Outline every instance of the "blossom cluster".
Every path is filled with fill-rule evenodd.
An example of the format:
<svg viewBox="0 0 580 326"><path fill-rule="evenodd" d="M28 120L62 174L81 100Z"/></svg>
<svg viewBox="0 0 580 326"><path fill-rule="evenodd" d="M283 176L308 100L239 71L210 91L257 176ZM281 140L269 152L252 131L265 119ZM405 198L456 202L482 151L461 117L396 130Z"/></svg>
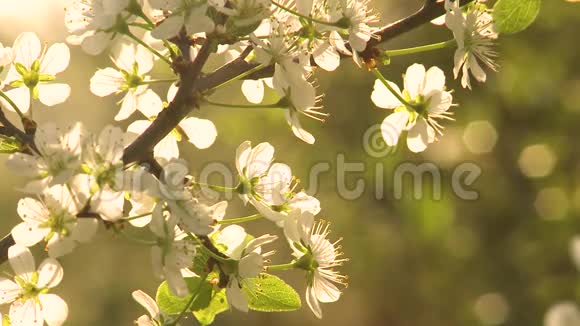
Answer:
<svg viewBox="0 0 580 326"><path fill-rule="evenodd" d="M92 240L101 223L109 231L125 237L131 228L148 228L151 240L132 239L150 248L153 274L165 283L174 297L185 298L199 295L187 284L194 278L210 285L215 295L224 294L229 307L246 312L256 306L253 285L267 273L293 268L305 272L307 305L317 317L322 318L321 304L338 301L347 278L336 269L345 262L338 242L329 240L330 224L316 217L322 212L319 200L299 188L299 182L288 165L274 161L274 147L266 142L255 145L244 140L233 155L240 182L233 189L199 183L180 155L180 142L191 144L200 151L213 145L219 133L212 121L189 115L177 121L139 161L125 161L126 149L157 127L157 123L178 106L223 105L210 98L218 87L241 80L241 91L250 104L245 106L283 109L290 130L298 139L312 145L316 138L300 124L302 116L322 121L327 118L314 75L320 70L334 72L347 56L359 66L372 69L377 77L371 97L375 105L393 112L383 120L381 129L386 145L396 146L405 133L409 150L421 153L442 134L441 120L452 120L450 109L455 106L442 69L415 64L406 69L403 89L388 80L369 62L396 55L388 51L370 61L364 54L369 42L379 41L378 17L366 0L240 0L236 1L216 0L74 0L65 10L65 24L70 34L66 41L92 55L110 50L112 65L95 71L88 88L96 97L116 96L119 108L110 116L116 121L133 119L126 131L110 124L95 134L78 122L61 129L51 122L35 124L32 113L40 104L48 107L64 103L72 89L57 76L67 68L71 57L68 46L61 42L44 49L37 35L28 31L17 37L12 47L0 46L0 107L17 113L26 129L13 138L14 149L6 163L14 172L28 178L16 210L22 221L10 231L15 244L7 252L14 274L11 278L0 278L0 304L11 304L9 315L3 318L13 325L61 325L68 317L68 305L52 291L65 275L58 259L73 252L77 246ZM444 46L456 46L454 76L471 89L470 74L480 82L487 78L480 63L495 70L493 42L497 37L489 10L479 1L461 9L458 1L445 0L445 23L455 37ZM248 68L236 76L206 90L185 89L187 74L202 60L204 51L227 65L241 60ZM137 290L132 295L149 313L137 319L137 325L174 325L192 308L188 305L181 313L172 314L143 291ZM240 201L256 210L254 215L237 218L227 217L228 202L205 196L202 188L237 192ZM285 239L294 258L286 264L273 264L274 251L262 250L280 237ZM251 235L239 224L260 218L270 221L275 234ZM30 248L42 243L48 256L36 270ZM264 105L266 86L277 95L277 102ZM167 85L167 94L160 97L154 84ZM260 73L270 69L272 74L264 78Z"/></svg>

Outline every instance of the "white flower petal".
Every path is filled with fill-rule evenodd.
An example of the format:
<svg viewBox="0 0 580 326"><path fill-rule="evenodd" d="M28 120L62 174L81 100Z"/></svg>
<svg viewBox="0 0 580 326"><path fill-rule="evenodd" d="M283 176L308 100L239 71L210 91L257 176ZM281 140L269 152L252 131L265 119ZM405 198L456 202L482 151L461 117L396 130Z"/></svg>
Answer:
<svg viewBox="0 0 580 326"><path fill-rule="evenodd" d="M61 257L68 254L72 252L76 246L76 242L70 237L63 237L55 233L48 242L47 246L48 248L48 253L49 257L56 258Z"/></svg>
<svg viewBox="0 0 580 326"><path fill-rule="evenodd" d="M147 310L150 316L156 319L159 316L160 312L158 307L156 301L147 294L144 292L140 290L135 290L137 291L132 292L132 296L134 299L136 301Z"/></svg>
<svg viewBox="0 0 580 326"><path fill-rule="evenodd" d="M81 242L89 242L93 238L96 233L98 229L99 224L97 219L91 218L78 218L76 227L74 228L70 237L76 241Z"/></svg>
<svg viewBox="0 0 580 326"><path fill-rule="evenodd" d="M38 59L41 53L41 43L38 37L35 33L31 32L24 32L19 35L15 41L13 46L13 50L15 55L14 61L23 65L28 69L30 69L34 61Z"/></svg>
<svg viewBox="0 0 580 326"><path fill-rule="evenodd" d="M264 142L259 144L253 148L249 158L248 157L247 176L251 178L265 175L273 160L274 152L275 151L273 146L266 142Z"/></svg>
<svg viewBox="0 0 580 326"><path fill-rule="evenodd" d="M53 294L39 294L38 298L42 307L42 312L45 320L48 326L59 326L63 324L66 320L68 316L68 306L64 300L57 295Z"/></svg>
<svg viewBox="0 0 580 326"><path fill-rule="evenodd" d="M23 87L14 88L4 92L16 105L22 113L27 113L29 109L30 105L30 91L28 87L23 86ZM15 112L14 108L2 98L0 98L0 102L4 108L10 111Z"/></svg>
<svg viewBox="0 0 580 326"><path fill-rule="evenodd" d="M138 95L133 91L131 90L130 89L122 100L121 108L117 115L113 118L117 121L121 121L126 119L130 117L137 109L137 97Z"/></svg>
<svg viewBox="0 0 580 326"><path fill-rule="evenodd" d="M19 276L23 278L28 281L30 281L32 275L35 271L35 265L34 258L31 253L26 247L17 244L12 246L8 250L8 256L9 262L16 276Z"/></svg>
<svg viewBox="0 0 580 326"><path fill-rule="evenodd" d="M56 43L51 45L42 59L40 68L40 72L44 74L55 75L59 73L64 71L68 66L70 61L70 51L68 47L65 43Z"/></svg>
<svg viewBox="0 0 580 326"><path fill-rule="evenodd" d="M404 80L404 89L408 92L411 99L416 99L420 95L421 95L425 85L424 84L426 72L424 66L420 64L414 64L407 68Z"/></svg>
<svg viewBox="0 0 580 326"><path fill-rule="evenodd" d="M188 141L200 149L205 149L210 147L214 142L217 136L217 131L215 126L213 122L209 120L191 117L186 119L178 124L188 137Z"/></svg>
<svg viewBox="0 0 580 326"><path fill-rule="evenodd" d="M242 175L244 174L244 171L247 167L247 162L251 152L251 142L249 141L244 141L244 142L240 144L236 150L236 158L235 160L237 169L239 174Z"/></svg>
<svg viewBox="0 0 580 326"><path fill-rule="evenodd" d="M154 28L151 34L154 38L161 39L169 39L177 35L181 29L184 23L183 16L178 15L174 15L165 19L161 24Z"/></svg>
<svg viewBox="0 0 580 326"><path fill-rule="evenodd" d="M399 107L403 105L396 96L392 94L390 90L383 84L383 82L377 79L374 84L374 88L371 95L371 99L375 105L381 108L391 109ZM399 88L395 83L388 81L389 85L397 92L397 94L401 95L401 92Z"/></svg>
<svg viewBox="0 0 580 326"><path fill-rule="evenodd" d="M423 95L428 96L434 92L439 92L444 91L445 85L445 76L443 71L435 66L428 69L426 73L425 78L424 88L422 92Z"/></svg>
<svg viewBox="0 0 580 326"><path fill-rule="evenodd" d="M12 303L9 314L10 320L12 326L42 326L44 322L44 318L42 309L39 303L29 299L25 301L19 300Z"/></svg>
<svg viewBox="0 0 580 326"><path fill-rule="evenodd" d="M424 118L420 117L422 118L418 118L415 124L409 131L407 139L407 143L408 147L411 151L416 153L424 151L427 147L430 142L430 133L428 129L432 127L428 126Z"/></svg>
<svg viewBox="0 0 580 326"><path fill-rule="evenodd" d="M179 158L179 150L176 138L170 133L157 144L154 148L154 156L157 158L163 158L168 161Z"/></svg>
<svg viewBox="0 0 580 326"><path fill-rule="evenodd" d="M26 222L22 222L14 227L11 232L11 234L16 244L22 245L23 246L30 247L42 241L45 236L49 233L50 229L48 228L39 228L38 226L27 224Z"/></svg>
<svg viewBox="0 0 580 326"><path fill-rule="evenodd" d="M255 104L261 103L264 97L264 84L262 80L254 80L248 79L243 81L241 88L243 94L248 101Z"/></svg>
<svg viewBox="0 0 580 326"><path fill-rule="evenodd" d="M226 297L229 304L233 307L243 312L248 312L248 305L247 300L241 289L237 279L233 278L230 281L226 289Z"/></svg>
<svg viewBox="0 0 580 326"><path fill-rule="evenodd" d="M386 117L383 121L381 125L381 133L385 142L389 146L396 146L398 142L400 136L403 130L404 130L409 119L409 113L406 111L402 111L398 112L395 112Z"/></svg>
<svg viewBox="0 0 580 326"><path fill-rule="evenodd" d="M315 271L313 283L313 287L316 297L319 302L325 303L329 303L338 301L340 297L341 293L339 289L333 284L323 276L321 275L319 271Z"/></svg>
<svg viewBox="0 0 580 326"><path fill-rule="evenodd" d="M123 215L124 193L111 190L108 186L100 189L100 191L92 197L91 202L91 208L101 216L104 220L113 222L119 220Z"/></svg>
<svg viewBox="0 0 580 326"><path fill-rule="evenodd" d="M37 85L38 89L38 94L40 102L47 106L54 106L62 103L66 101L69 97L71 92L71 88L68 84L54 83L41 83Z"/></svg>
<svg viewBox="0 0 580 326"><path fill-rule="evenodd" d="M0 304L5 304L13 302L22 292L22 288L18 284L11 280L0 276Z"/></svg>
<svg viewBox="0 0 580 326"><path fill-rule="evenodd" d="M289 110L286 110L285 115L287 123L291 126L292 131L295 136L308 144L315 144L315 137L309 132L304 129L301 125L298 114Z"/></svg>
<svg viewBox="0 0 580 326"><path fill-rule="evenodd" d="M163 107L163 103L160 97L151 89L147 89L144 93L138 95L137 100L137 109L147 117L151 118L158 115L162 111Z"/></svg>
<svg viewBox="0 0 580 326"><path fill-rule="evenodd" d="M38 279L37 286L40 288L52 288L56 286L61 282L64 275L63 268L57 260L53 258L46 258L40 265L38 269L39 278Z"/></svg>
<svg viewBox="0 0 580 326"><path fill-rule="evenodd" d="M86 37L82 40L81 47L87 54L92 55L97 55L104 51L104 49L108 47L111 41L111 35L107 33L103 32L97 32L92 34L91 34Z"/></svg>
<svg viewBox="0 0 580 326"><path fill-rule="evenodd" d="M122 74L118 70L111 68L105 68L97 71L93 76L90 81L90 89L92 93L98 96L102 97L110 95L118 91L124 83L124 78Z"/></svg>
<svg viewBox="0 0 580 326"><path fill-rule="evenodd" d="M328 42L324 42L313 51L312 55L317 65L323 69L327 71L333 71L337 69L340 64L340 56L338 52L335 47Z"/></svg>
<svg viewBox="0 0 580 326"><path fill-rule="evenodd" d="M321 319L322 317L322 311L319 303L316 297L315 290L311 287L307 287L306 292L306 301L311 310L317 318Z"/></svg>

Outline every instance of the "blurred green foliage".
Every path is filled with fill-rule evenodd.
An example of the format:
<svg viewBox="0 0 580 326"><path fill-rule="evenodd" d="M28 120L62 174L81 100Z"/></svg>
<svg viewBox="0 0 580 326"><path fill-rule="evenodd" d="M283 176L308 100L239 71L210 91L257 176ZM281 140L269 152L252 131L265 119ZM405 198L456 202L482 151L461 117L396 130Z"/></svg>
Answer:
<svg viewBox="0 0 580 326"><path fill-rule="evenodd" d="M439 143L418 156L403 150L387 157L372 158L363 149L363 136L368 128L382 121L387 113L374 107L370 99L373 82L372 74L356 68L346 60L335 74L320 72L320 89L326 93L325 106L331 117L323 124L308 120L303 124L318 137L313 147L298 141L286 127L282 112L202 107L195 115L212 119L220 132L213 148L203 151L181 146L195 173L211 162L222 162L233 168L234 151L238 144L247 139L255 143L267 141L275 145L277 159L291 165L296 176L307 182L311 167L318 162L330 162L331 171L321 175L316 194L323 206L322 217L332 222L333 237L343 237L343 250L351 260L342 269L351 278L340 302L323 306L324 319L318 322L306 308L299 312L272 314L231 312L217 316L216 325L338 325L439 326L499 324L504 325L541 325L544 312L551 304L562 299L580 301L579 273L569 258L568 242L580 229L580 97L580 5L557 0L546 0L536 24L523 33L499 39L500 72L490 74L487 84L476 86L473 92L465 91L451 77L453 50L397 58L387 67L381 69L387 78L399 83L401 74L414 62L439 66L445 70L459 106L455 110L456 122L450 122ZM56 291L66 299L70 307L69 325L127 325L144 312L130 297L131 290L142 289L153 296L158 284L153 278L148 250L117 238L102 226L98 238L61 260L65 270L65 279ZM37 121L54 120L62 124L75 120L83 120L94 132L110 121L117 111L113 98L97 98L88 92L88 81L97 67L103 68L109 65L108 57L89 57L74 47L71 65L63 77L72 83L73 95L64 106L37 109ZM423 199L414 200L411 180L406 180L402 199L395 199L392 172L402 162L433 162L442 170L442 199L433 201L428 184ZM3 217L0 228L6 234L17 221L16 202L23 195L13 190L23 185L23 179L14 177L0 161L0 205ZM520 170L519 158L523 149L532 144L544 144L554 153L555 166L546 177L529 178ZM454 167L463 162L474 162L483 170L474 186L480 194L478 201L464 201L451 192L451 178ZM490 153L472 154L465 143L469 141L463 134L465 127L475 120L488 120L495 128L499 139ZM361 177L366 183L366 192L357 200L344 200L337 192L337 157L341 153L347 162L363 162L366 167L365 173L348 173L346 180L350 187ZM452 36L448 30L428 24L387 44L392 49L445 40ZM50 11L55 15L30 27L49 43L64 40L61 7ZM421 1L391 0L378 5L385 23L409 14L419 6ZM14 18L22 14L2 12L0 17L10 18L0 32L0 41L7 45L29 25ZM239 104L243 100L237 84L219 92L224 100ZM281 276L303 293L305 280L300 272L284 272ZM376 166L384 167L384 199L375 199ZM252 211L233 200L227 215L236 218ZM271 232L271 226L262 221L248 223L249 232ZM283 255L288 251L284 241L279 241L277 250ZM545 188L556 189L544 197L537 195ZM543 155L535 160L548 160Z"/></svg>

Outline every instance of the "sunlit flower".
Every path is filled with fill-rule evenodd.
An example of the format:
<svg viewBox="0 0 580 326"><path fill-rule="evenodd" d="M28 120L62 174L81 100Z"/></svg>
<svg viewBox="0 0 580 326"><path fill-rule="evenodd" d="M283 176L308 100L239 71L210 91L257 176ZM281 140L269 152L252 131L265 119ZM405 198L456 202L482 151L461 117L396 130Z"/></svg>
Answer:
<svg viewBox="0 0 580 326"><path fill-rule="evenodd" d="M9 313L12 326L41 326L45 323L50 326L60 326L65 322L68 316L68 305L59 296L48 292L60 283L63 277L63 269L57 260L52 258L45 259L36 270L33 255L27 248L19 245L14 245L8 249L9 262L15 274L14 281L0 276L0 304L11 304Z"/></svg>
<svg viewBox="0 0 580 326"><path fill-rule="evenodd" d="M292 178L290 169L287 165L278 163L272 164L274 152L274 148L268 143L261 143L253 148L248 140L239 146L236 151L236 167L238 171L240 182L237 190L240 194L240 198L246 203L250 202L254 206L258 209L264 212L270 209L265 206L272 204L266 201L271 200L276 197L273 193L287 188ZM280 221L280 216L272 214L268 214L264 217L271 218L276 222Z"/></svg>
<svg viewBox="0 0 580 326"><path fill-rule="evenodd" d="M333 13L333 18L347 29L348 29L349 43L353 49L360 52L365 50L367 42L373 37L374 28L368 26L378 22L378 17L369 8L368 0L339 0L339 8Z"/></svg>
<svg viewBox="0 0 580 326"><path fill-rule="evenodd" d="M220 0L211 1L203 0L174 0L170 1L164 0L149 0L151 7L162 10L168 13L167 17L152 31L152 36L161 39L169 39L177 35L183 27L188 35L205 32L208 33L213 31L215 27L214 21L209 17L207 13L209 6L219 8L224 7L226 1Z"/></svg>
<svg viewBox="0 0 580 326"><path fill-rule="evenodd" d="M322 101L322 96L316 96L316 91L313 85L305 79L297 80L291 83L286 83L284 79L279 79L278 75L275 71L274 80L274 84L275 88L282 97L278 104L282 107L286 108L285 116L288 124L296 137L309 144L314 144L315 140L314 136L303 128L299 119L301 115L308 117L317 121L324 122L329 113L322 112L323 107L318 105Z"/></svg>
<svg viewBox="0 0 580 326"><path fill-rule="evenodd" d="M128 28L126 24L132 20L132 14L127 11L132 6L141 6L142 0L117 0L113 1L105 0L72 0L70 4L65 7L65 24L68 31L71 35L67 38L67 42L74 45L80 45L85 52L92 55L97 55L107 48L116 35Z"/></svg>
<svg viewBox="0 0 580 326"><path fill-rule="evenodd" d="M12 235L16 243L25 246L30 247L45 239L49 257L59 257L72 252L77 243L90 241L97 231L98 221L93 218L80 218L76 216L83 207L85 203L74 197L66 186L56 185L45 190L41 200L30 198L24 198L19 201L17 211L23 222L15 226L12 230Z"/></svg>
<svg viewBox="0 0 580 326"><path fill-rule="evenodd" d="M53 106L62 103L68 99L71 90L68 84L54 82L56 79L56 75L62 72L68 67L70 59L70 52L68 46L63 43L57 43L50 46L46 52L43 52L41 43L37 35L31 32L26 32L19 35L15 41L12 49L14 54L13 63L5 79L5 83L15 88L5 92L16 104L21 112L27 112L30 107L31 99L37 99L46 106ZM5 108L13 111L15 110L2 99L2 103Z"/></svg>
<svg viewBox="0 0 580 326"><path fill-rule="evenodd" d="M226 255L237 262L230 274L226 290L226 295L229 305L243 312L248 312L248 305L246 297L242 290L244 279L257 277L263 271L264 267L265 258L274 255L272 251L264 253L261 252L261 247L276 240L277 236L267 234L251 240L247 241L248 237L243 227L236 225L225 227L217 236L217 243L226 247Z"/></svg>
<svg viewBox="0 0 580 326"><path fill-rule="evenodd" d="M151 249L154 274L158 277L166 280L171 291L179 297L183 297L190 293L183 276L192 274L187 268L191 265L196 253L196 243L191 240L186 239L187 235L177 227L178 217L165 213L161 203L155 207L149 227L157 238L157 245Z"/></svg>
<svg viewBox="0 0 580 326"><path fill-rule="evenodd" d="M307 281L306 300L309 307L318 318L322 317L321 303L336 302L340 297L341 293L335 284L341 284L346 285L346 277L337 272L334 268L342 265L347 259L341 258L342 254L338 245L340 239L334 243L330 242L327 238L330 232L328 223L322 222L315 223L313 215L309 212L301 212L297 210L290 213L290 219L285 223L284 228L285 234L290 244L293 249L296 260L294 265L298 268L303 269L307 271Z"/></svg>
<svg viewBox="0 0 580 326"><path fill-rule="evenodd" d="M73 186L77 192L82 193L85 197L90 198L90 203L91 211L99 214L104 220L111 221L115 221L119 219L123 216L123 208L125 200L124 185L128 180L130 172L125 170L122 158L124 147L124 133L120 128L107 125L96 138L93 134L84 138L82 155L83 161L82 170L83 174L75 176Z"/></svg>
<svg viewBox="0 0 580 326"><path fill-rule="evenodd" d="M469 7L468 11L464 13L460 6L459 1L446 0L445 6L448 11L445 18L447 27L453 32L458 47L455 53L454 60L455 64L454 69L455 79L462 70L462 76L461 83L464 88L471 88L469 72L480 82L486 82L486 73L480 66L479 62L495 71L498 67L495 61L497 54L493 47L498 35L494 29L493 18L478 2Z"/></svg>
<svg viewBox="0 0 580 326"><path fill-rule="evenodd" d="M414 64L408 68L404 77L405 89L402 93L395 83L388 81L391 88L407 103L402 103L380 80L376 80L371 98L376 106L387 109L394 109L394 112L385 118L381 126L383 138L388 146L396 146L403 130L408 130L407 145L412 152L423 152L428 145L436 140L436 132L441 136L443 127L438 123L437 119L454 120L449 116L453 113L447 111L453 106L451 92L445 90L445 76L442 70L436 67L431 67L427 72L422 64Z"/></svg>
<svg viewBox="0 0 580 326"><path fill-rule="evenodd" d="M153 68L154 62L153 55L145 48L141 46L127 43L123 43L116 50L116 54L111 58L118 69L110 68L101 69L97 71L90 81L90 88L92 93L98 96L103 97L108 95L126 93L121 101L121 108L119 112L114 118L118 121L126 119L138 109L142 107L148 107L161 103L159 96L153 91L149 87L147 83L150 79L150 76L146 75Z"/></svg>
<svg viewBox="0 0 580 326"><path fill-rule="evenodd" d="M45 187L57 184L63 184L67 182L79 171L81 163L81 159L83 127L78 123L62 131L53 124L49 123L41 126L37 129L34 140L38 153L34 151L32 155L21 153L12 154L7 161L7 165L17 174L33 178L33 181L28 184L25 190L32 192L41 192Z"/></svg>

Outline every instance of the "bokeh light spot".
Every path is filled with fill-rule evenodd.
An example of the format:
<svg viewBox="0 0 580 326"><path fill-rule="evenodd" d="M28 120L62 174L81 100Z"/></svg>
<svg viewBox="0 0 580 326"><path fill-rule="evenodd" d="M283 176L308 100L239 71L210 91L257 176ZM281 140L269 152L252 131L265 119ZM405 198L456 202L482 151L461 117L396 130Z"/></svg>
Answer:
<svg viewBox="0 0 580 326"><path fill-rule="evenodd" d="M539 178L547 176L551 174L556 164L556 157L552 150L546 144L537 144L526 147L520 154L518 162L520 169L525 176L532 178Z"/></svg>
<svg viewBox="0 0 580 326"><path fill-rule="evenodd" d="M503 324L509 316L510 309L509 304L503 295L499 293L488 293L479 297L474 304L474 313L482 324L491 326Z"/></svg>
<svg viewBox="0 0 580 326"><path fill-rule="evenodd" d="M468 124L464 131L463 136L463 140L465 145L470 152L476 154L482 154L491 152L495 146L498 138L497 132L494 126L490 122L485 120L475 121Z"/></svg>

